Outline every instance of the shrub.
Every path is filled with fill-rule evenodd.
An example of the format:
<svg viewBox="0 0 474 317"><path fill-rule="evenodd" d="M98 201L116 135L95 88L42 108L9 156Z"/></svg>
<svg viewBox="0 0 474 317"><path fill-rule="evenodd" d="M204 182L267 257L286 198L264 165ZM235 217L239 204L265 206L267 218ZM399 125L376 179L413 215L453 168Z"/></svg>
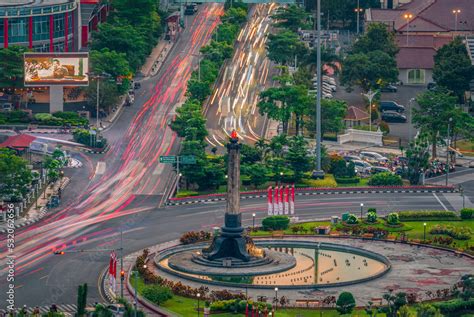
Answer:
<svg viewBox="0 0 474 317"><path fill-rule="evenodd" d="M169 288L160 286L158 285L148 285L143 288L142 293L144 297L155 304L160 305L162 304L173 297L171 290Z"/></svg>
<svg viewBox="0 0 474 317"><path fill-rule="evenodd" d="M430 211L401 211L398 213L401 221L410 221L431 220L457 220L459 219L455 212L449 211L444 211L432 210Z"/></svg>
<svg viewBox="0 0 474 317"><path fill-rule="evenodd" d="M301 181L302 185L317 188L333 188L337 187L337 184L335 180L332 176L333 175L326 175L324 179L302 179Z"/></svg>
<svg viewBox="0 0 474 317"><path fill-rule="evenodd" d="M474 213L474 208L464 208L460 210L461 218L462 219L466 220L467 219L471 219Z"/></svg>
<svg viewBox="0 0 474 317"><path fill-rule="evenodd" d="M437 225L432 228L428 231L432 234L445 234L455 239L460 240L469 240L472 234L472 232L470 228L466 227L455 227L448 225Z"/></svg>
<svg viewBox="0 0 474 317"><path fill-rule="evenodd" d="M288 228L289 226L290 221L289 217L285 216L271 216L263 219L262 222L263 230L269 231L274 230L284 230Z"/></svg>
<svg viewBox="0 0 474 317"><path fill-rule="evenodd" d="M390 225L396 225L400 224L400 222L399 215L396 213L390 213L387 217L387 223Z"/></svg>
<svg viewBox="0 0 474 317"><path fill-rule="evenodd" d="M371 211L367 213L367 222L372 223L376 223L377 221L377 214L375 212Z"/></svg>
<svg viewBox="0 0 474 317"><path fill-rule="evenodd" d="M200 194L196 191L186 190L180 190L178 194L175 196L178 198L186 197L191 196L196 196Z"/></svg>
<svg viewBox="0 0 474 317"><path fill-rule="evenodd" d="M355 300L351 292L342 292L339 296L336 302L336 307L337 311L341 314L350 314L354 308L355 306Z"/></svg>
<svg viewBox="0 0 474 317"><path fill-rule="evenodd" d="M390 133L390 129L388 124L386 123L388 122L382 121L379 123L379 127L381 131L381 133L382 131L384 135L386 135Z"/></svg>
<svg viewBox="0 0 474 317"><path fill-rule="evenodd" d="M342 177L340 178L336 177L335 179L338 184L358 184L360 181L360 177Z"/></svg>
<svg viewBox="0 0 474 317"><path fill-rule="evenodd" d="M376 213L377 212L376 208L370 207L372 208L368 208L367 212L369 213L372 212Z"/></svg>
<svg viewBox="0 0 474 317"><path fill-rule="evenodd" d="M398 175L393 174L389 172L383 172L385 173L380 173L373 175L369 181L369 185L372 186L399 186L403 185L403 183L402 178Z"/></svg>
<svg viewBox="0 0 474 317"><path fill-rule="evenodd" d="M469 301L464 301L461 299L454 299L449 301L434 303L432 305L440 309L441 313L442 313L449 316L459 316L458 312L459 313L463 311L467 311L472 310L474 309L474 299L468 300Z"/></svg>
<svg viewBox="0 0 474 317"><path fill-rule="evenodd" d="M346 222L348 224L357 224L359 221L356 215L352 214L349 214L349 215Z"/></svg>
<svg viewBox="0 0 474 317"><path fill-rule="evenodd" d="M188 231L190 232L186 232L181 236L180 241L183 244L190 244L198 242L210 240L211 238L211 234L210 232L202 231Z"/></svg>

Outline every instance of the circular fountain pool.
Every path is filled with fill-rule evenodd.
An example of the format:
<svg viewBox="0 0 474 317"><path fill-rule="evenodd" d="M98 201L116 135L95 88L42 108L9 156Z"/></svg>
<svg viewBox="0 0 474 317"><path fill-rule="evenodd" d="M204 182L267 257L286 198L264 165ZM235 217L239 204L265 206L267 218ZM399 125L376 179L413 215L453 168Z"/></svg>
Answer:
<svg viewBox="0 0 474 317"><path fill-rule="evenodd" d="M269 251L283 254L294 258L296 263L293 267L282 270L277 268L274 272L259 272L259 268L241 268L236 271L232 267L219 274L210 275L207 271L190 273L179 269L169 263L169 258L184 252L199 252L206 245L202 244L175 247L159 253L155 258L155 263L159 269L182 278L199 282L219 285L262 288L272 288L276 287L289 288L304 288L340 286L363 282L377 278L389 271L391 267L388 259L381 255L364 249L329 243L320 243L307 241L264 240L256 242L256 245Z"/></svg>

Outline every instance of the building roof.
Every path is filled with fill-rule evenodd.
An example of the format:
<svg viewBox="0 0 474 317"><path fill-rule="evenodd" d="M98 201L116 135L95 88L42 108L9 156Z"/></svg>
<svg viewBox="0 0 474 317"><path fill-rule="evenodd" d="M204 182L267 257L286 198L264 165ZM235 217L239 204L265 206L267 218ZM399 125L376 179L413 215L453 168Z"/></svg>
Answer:
<svg viewBox="0 0 474 317"><path fill-rule="evenodd" d="M0 0L0 7L34 7L50 5L54 5L63 4L71 2L73 2L76 0Z"/></svg>
<svg viewBox="0 0 474 317"><path fill-rule="evenodd" d="M413 47L402 47L397 55L397 67L400 69L432 69L434 66L434 57L437 51L433 48Z"/></svg>
<svg viewBox="0 0 474 317"><path fill-rule="evenodd" d="M369 119L369 114L366 112L357 107L353 106L350 106L347 111L347 113L344 119L344 120L349 121L360 121Z"/></svg>
<svg viewBox="0 0 474 317"><path fill-rule="evenodd" d="M409 34L408 39L408 45L407 42L407 36L398 34L395 39L398 47L414 47L414 46L418 47L431 48L438 49L445 45L450 43L453 39L453 37L449 35L433 35L429 34L421 35L413 35Z"/></svg>
<svg viewBox="0 0 474 317"><path fill-rule="evenodd" d="M410 32L450 32L455 30L455 17L453 13L453 9L458 9L461 11L457 16L457 31L474 31L474 6L472 0L413 0L412 2L405 4L394 10L388 9L371 9L367 11L367 17L368 21L377 22L392 22L395 30L402 32L406 30L407 25L407 21L403 16L406 12L414 15L410 23Z"/></svg>
<svg viewBox="0 0 474 317"><path fill-rule="evenodd" d="M10 148L21 149L28 148L31 144L36 138L36 137L30 135L24 134L18 134L20 135L11 136L7 138L7 140L0 144L0 148Z"/></svg>

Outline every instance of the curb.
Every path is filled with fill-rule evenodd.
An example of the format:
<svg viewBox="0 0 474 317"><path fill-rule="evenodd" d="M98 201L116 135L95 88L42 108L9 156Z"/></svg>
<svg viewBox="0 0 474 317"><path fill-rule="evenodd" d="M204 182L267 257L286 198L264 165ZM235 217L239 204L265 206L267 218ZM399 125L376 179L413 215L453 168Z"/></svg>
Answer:
<svg viewBox="0 0 474 317"><path fill-rule="evenodd" d="M110 145L108 143L105 148L102 150L95 150L87 148L81 148L79 149L82 153L83 152L91 154L101 154L105 153L110 149Z"/></svg>
<svg viewBox="0 0 474 317"><path fill-rule="evenodd" d="M445 193L456 192L456 188L436 188L414 189L378 189L344 190L342 187L342 190L329 191L327 190L299 192L294 194L298 196L327 195L347 194L372 193L434 193L432 192L441 193ZM222 197L210 198L206 198L194 200L188 200L178 201L170 200L165 204L168 206L174 206L185 205L209 202L225 201L227 199L223 193ZM251 195L246 195L240 196L242 200L248 199L263 198L267 197L267 193L262 193Z"/></svg>

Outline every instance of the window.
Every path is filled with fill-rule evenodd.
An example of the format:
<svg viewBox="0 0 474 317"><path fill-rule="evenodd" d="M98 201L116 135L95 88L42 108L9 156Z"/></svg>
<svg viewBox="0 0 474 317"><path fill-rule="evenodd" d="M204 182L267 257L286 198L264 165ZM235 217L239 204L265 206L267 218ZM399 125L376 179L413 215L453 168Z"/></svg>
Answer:
<svg viewBox="0 0 474 317"><path fill-rule="evenodd" d="M2 18L0 18L0 44L3 44L4 42L4 19Z"/></svg>
<svg viewBox="0 0 474 317"><path fill-rule="evenodd" d="M48 52L50 51L50 47L49 43L45 43L43 44L38 45L34 46L33 47L33 51L38 52Z"/></svg>
<svg viewBox="0 0 474 317"><path fill-rule="evenodd" d="M45 40L49 39L49 16L37 16L33 17L33 40L36 41L41 40Z"/></svg>
<svg viewBox="0 0 474 317"><path fill-rule="evenodd" d="M65 33L65 16L62 14L56 14L58 15L54 15L54 20L53 18L54 24L54 38L63 37L64 37Z"/></svg>
<svg viewBox="0 0 474 317"><path fill-rule="evenodd" d="M68 18L68 33L70 36L73 32L73 12L69 12L68 14L67 12Z"/></svg>
<svg viewBox="0 0 474 317"><path fill-rule="evenodd" d="M28 18L13 18L8 20L8 27L9 43L29 42L28 29L29 25L28 20Z"/></svg>
<svg viewBox="0 0 474 317"><path fill-rule="evenodd" d="M425 70L423 69L412 69L408 71L408 84L424 84L425 82Z"/></svg>
<svg viewBox="0 0 474 317"><path fill-rule="evenodd" d="M54 52L64 52L64 48L65 48L64 42L59 42L54 44Z"/></svg>

